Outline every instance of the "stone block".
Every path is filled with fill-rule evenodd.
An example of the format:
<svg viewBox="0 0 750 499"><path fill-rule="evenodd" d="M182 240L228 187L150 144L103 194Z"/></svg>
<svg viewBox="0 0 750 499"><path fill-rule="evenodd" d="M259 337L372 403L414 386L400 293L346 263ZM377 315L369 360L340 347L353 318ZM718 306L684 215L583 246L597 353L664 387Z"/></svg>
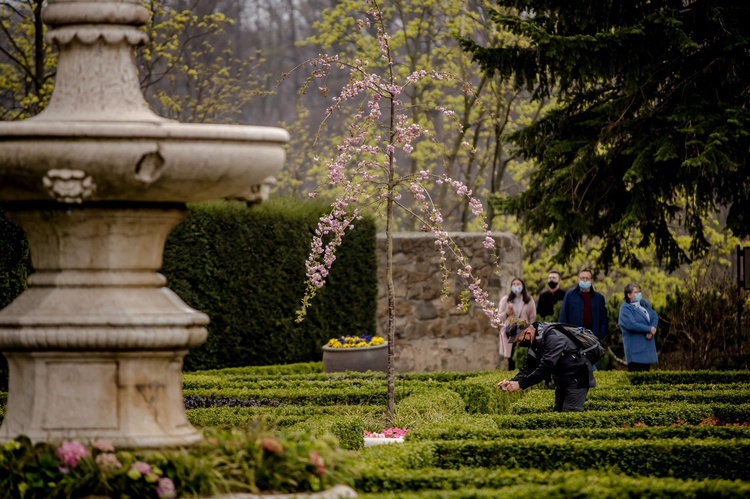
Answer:
<svg viewBox="0 0 750 499"><path fill-rule="evenodd" d="M414 309L414 314L416 319L422 320L426 320L433 319L438 317L438 310L432 303L425 301L421 301L417 303Z"/></svg>
<svg viewBox="0 0 750 499"><path fill-rule="evenodd" d="M396 324L399 341L396 345L396 371L401 372L428 372L442 370L468 371L497 369L503 362L497 351L497 330L490 327L484 312L472 303L467 313L458 309L459 293L467 287L460 278L450 275L451 289L447 299L442 299L443 281L439 266L440 260L432 234L420 233L394 233L394 261L399 261L399 277L394 284L397 289L397 305ZM482 278L484 286L496 302L501 294L497 290L505 290L514 276L521 275L521 243L511 234L498 234L494 236L498 249L498 257L483 246L485 233L452 233L451 235L467 255L474 271ZM381 280L379 291L378 325L384 332L387 325L387 306L384 282L385 248L384 237L381 233L378 240ZM409 306L398 304L405 301Z"/></svg>

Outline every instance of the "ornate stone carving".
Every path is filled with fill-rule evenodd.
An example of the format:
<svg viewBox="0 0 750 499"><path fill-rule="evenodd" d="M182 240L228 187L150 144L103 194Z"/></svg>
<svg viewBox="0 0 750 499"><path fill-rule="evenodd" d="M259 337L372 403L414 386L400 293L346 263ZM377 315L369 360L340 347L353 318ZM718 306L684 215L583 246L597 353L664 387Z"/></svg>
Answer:
<svg viewBox="0 0 750 499"><path fill-rule="evenodd" d="M150 184L157 180L161 175L165 162L164 158L158 150L151 152L143 155L136 164L135 171L135 179L140 182L146 184Z"/></svg>
<svg viewBox="0 0 750 499"><path fill-rule="evenodd" d="M234 199L247 202L249 204L259 204L268 200L270 193L270 189L275 186L277 182L275 177L268 177L261 183L250 187L245 191L239 195L234 197L229 197L226 199Z"/></svg>
<svg viewBox="0 0 750 499"><path fill-rule="evenodd" d="M60 202L69 203L81 203L95 192L96 186L92 177L85 172L80 170L60 169L50 169L43 179L43 184L53 198Z"/></svg>

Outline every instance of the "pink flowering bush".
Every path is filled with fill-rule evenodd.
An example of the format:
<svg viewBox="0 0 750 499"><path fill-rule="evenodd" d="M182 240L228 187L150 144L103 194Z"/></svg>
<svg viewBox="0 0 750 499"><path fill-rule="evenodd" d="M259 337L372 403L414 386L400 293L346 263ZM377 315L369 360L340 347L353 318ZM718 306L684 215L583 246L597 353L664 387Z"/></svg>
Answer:
<svg viewBox="0 0 750 499"><path fill-rule="evenodd" d="M339 448L337 442L330 438L315 438L309 433L289 434L273 434L259 427L243 431L206 430L204 442L188 449L168 449L161 451L134 451L116 448L110 442L98 440L89 445L74 440L57 443L39 443L35 445L25 436L0 445L0 499L25 498L66 498L92 495L165 499L189 496L207 496L237 492L307 492L324 490L336 484L353 482L353 463L350 453Z"/></svg>
<svg viewBox="0 0 750 499"><path fill-rule="evenodd" d="M90 457L91 454L85 446L79 442L75 441L69 441L67 442L63 442L57 450L57 456L61 463L60 470L64 473L68 473L70 469L75 468L83 457L84 458Z"/></svg>

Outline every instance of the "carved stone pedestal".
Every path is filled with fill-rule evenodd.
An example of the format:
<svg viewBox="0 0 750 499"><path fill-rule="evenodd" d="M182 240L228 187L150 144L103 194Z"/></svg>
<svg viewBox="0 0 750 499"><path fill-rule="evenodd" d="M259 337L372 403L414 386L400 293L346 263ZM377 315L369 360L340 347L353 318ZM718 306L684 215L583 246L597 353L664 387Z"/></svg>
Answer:
<svg viewBox="0 0 750 499"><path fill-rule="evenodd" d="M141 92L132 49L148 40L141 28L149 19L149 13L140 0L46 0L43 12L47 41L56 45L59 55L54 92L47 108L37 116L20 122L0 122L0 202L5 214L23 228L29 240L34 271L27 290L0 313L0 352L10 360L10 383L7 414L0 431L0 441L26 434L34 441L67 438L106 438L118 446L149 447L191 444L201 436L186 420L181 393L181 363L188 349L205 341L207 316L188 307L166 285L159 273L166 234L185 216L184 203L221 199L257 200L257 188L282 167L289 133L277 128L229 125L183 124L154 115Z"/></svg>
<svg viewBox="0 0 750 499"><path fill-rule="evenodd" d="M0 439L11 439L23 433L36 441L67 438L106 438L119 446L148 447L191 444L201 437L186 419L182 398L181 362L188 349L205 341L208 316L190 308L165 286L165 278L157 274L167 233L186 215L180 207L147 208L71 206L66 209L13 209L7 214L24 228L28 236L35 272L29 280L30 288L0 313L0 349L9 360L10 378L7 415L0 430Z"/></svg>

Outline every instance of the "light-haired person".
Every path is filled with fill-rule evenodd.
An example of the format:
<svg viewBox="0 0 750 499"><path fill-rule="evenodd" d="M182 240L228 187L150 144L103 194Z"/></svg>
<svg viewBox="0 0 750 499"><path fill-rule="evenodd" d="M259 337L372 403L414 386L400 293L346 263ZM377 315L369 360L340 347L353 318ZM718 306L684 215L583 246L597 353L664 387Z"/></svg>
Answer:
<svg viewBox="0 0 750 499"><path fill-rule="evenodd" d="M618 323L622 332L622 337L627 365L627 370L631 372L650 370L651 365L658 361L657 351L654 337L658 326L658 316L651 306L642 296L640 285L631 282L626 285L624 291L624 300L620 308L618 319Z"/></svg>

